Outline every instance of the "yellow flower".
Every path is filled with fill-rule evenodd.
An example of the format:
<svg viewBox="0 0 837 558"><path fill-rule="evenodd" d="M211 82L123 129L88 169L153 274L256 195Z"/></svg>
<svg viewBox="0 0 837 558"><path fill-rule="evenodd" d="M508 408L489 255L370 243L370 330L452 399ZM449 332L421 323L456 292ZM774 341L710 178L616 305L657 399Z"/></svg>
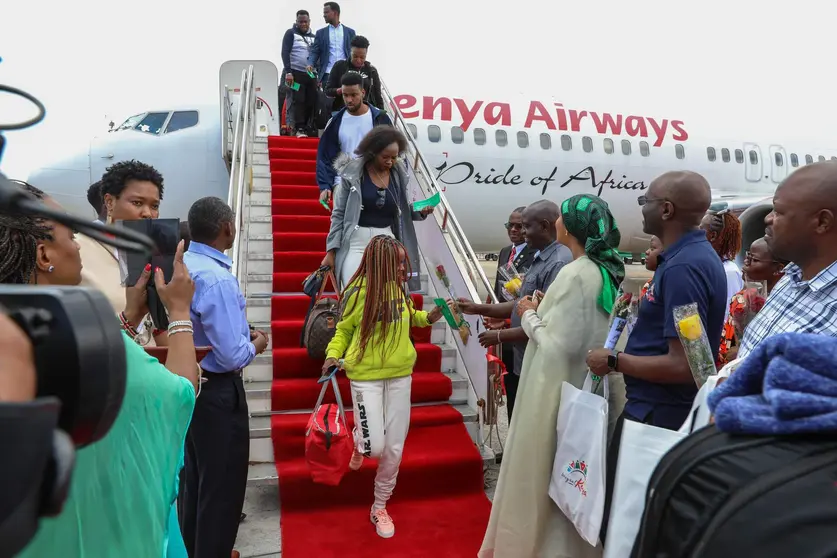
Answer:
<svg viewBox="0 0 837 558"><path fill-rule="evenodd" d="M693 341L700 339L702 332L702 324L699 315L695 314L679 320L678 326L681 334L687 339Z"/></svg>
<svg viewBox="0 0 837 558"><path fill-rule="evenodd" d="M518 278L515 278L505 283L504 287L511 295L516 295L518 291L522 285L522 281Z"/></svg>

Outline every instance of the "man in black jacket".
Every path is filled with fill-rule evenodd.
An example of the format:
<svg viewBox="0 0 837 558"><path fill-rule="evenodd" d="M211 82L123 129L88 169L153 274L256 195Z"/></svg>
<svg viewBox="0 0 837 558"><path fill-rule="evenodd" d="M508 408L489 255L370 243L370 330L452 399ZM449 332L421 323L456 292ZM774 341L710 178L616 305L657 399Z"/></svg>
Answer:
<svg viewBox="0 0 837 558"><path fill-rule="evenodd" d="M366 94L364 101L377 108L384 110L381 83L377 69L366 60L369 45L369 41L364 36L356 36L351 42L351 48L350 59L336 62L329 75L329 80L325 90L327 96L335 98L332 109L334 114L345 106L342 99L341 78L348 73L358 73L363 79L363 83Z"/></svg>
<svg viewBox="0 0 837 558"><path fill-rule="evenodd" d="M496 275L494 291L500 302L506 301L502 290L505 281L499 270L511 263L520 274L524 274L532 264L536 250L527 244L523 227L522 214L526 206L515 209L509 217L508 221L505 225L511 244L501 249L498 258L498 270ZM511 343L502 345L502 360L508 372L504 378L506 390L508 420L511 420L519 379L519 371L515 374L513 347ZM509 327L509 320L486 318L486 325L492 329L500 329Z"/></svg>
<svg viewBox="0 0 837 558"><path fill-rule="evenodd" d="M293 123L298 137L305 137L318 100L318 96L316 79L311 77L307 72L308 58L316 36L310 31L310 17L308 12L304 10L299 10L296 15L296 24L285 32L282 44L282 58L284 67L283 71L285 83L289 89L289 100L292 99L291 108L288 112L293 118ZM295 84L299 87L294 91Z"/></svg>

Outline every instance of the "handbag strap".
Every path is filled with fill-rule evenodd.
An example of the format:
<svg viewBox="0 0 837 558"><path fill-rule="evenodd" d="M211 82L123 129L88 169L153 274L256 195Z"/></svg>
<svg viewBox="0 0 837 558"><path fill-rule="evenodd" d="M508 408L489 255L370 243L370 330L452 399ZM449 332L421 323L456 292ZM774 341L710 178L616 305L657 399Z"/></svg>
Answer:
<svg viewBox="0 0 837 558"><path fill-rule="evenodd" d="M324 382L312 414L317 415L329 385L331 385L334 391L340 417L347 429L348 427L348 423L346 417L345 410L336 376L336 374L331 377L329 382ZM306 431L306 436L309 435L313 427L313 423Z"/></svg>
<svg viewBox="0 0 837 558"><path fill-rule="evenodd" d="M340 300L341 296L336 279L332 269L330 267L326 274L320 287L316 300L318 300L323 297L324 292L329 279L331 279L333 285L336 291L338 303Z"/></svg>
<svg viewBox="0 0 837 558"><path fill-rule="evenodd" d="M591 392L591 393L595 392L594 385L594 381L592 372L588 369L586 378L580 391ZM609 397L609 378L608 380L609 373L602 378L603 390L603 397L608 400Z"/></svg>

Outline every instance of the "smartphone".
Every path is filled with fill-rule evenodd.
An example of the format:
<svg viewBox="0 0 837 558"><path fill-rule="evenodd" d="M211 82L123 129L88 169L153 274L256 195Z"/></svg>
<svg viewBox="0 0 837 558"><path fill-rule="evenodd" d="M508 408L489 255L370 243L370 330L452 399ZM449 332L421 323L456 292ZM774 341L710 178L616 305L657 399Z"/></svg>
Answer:
<svg viewBox="0 0 837 558"><path fill-rule="evenodd" d="M298 82L294 82L289 86L292 90L297 91L299 91L300 87L300 85Z"/></svg>
<svg viewBox="0 0 837 558"><path fill-rule="evenodd" d="M537 290L533 293L532 298L532 300L536 303L540 303L540 302L544 296L544 293L538 290Z"/></svg>

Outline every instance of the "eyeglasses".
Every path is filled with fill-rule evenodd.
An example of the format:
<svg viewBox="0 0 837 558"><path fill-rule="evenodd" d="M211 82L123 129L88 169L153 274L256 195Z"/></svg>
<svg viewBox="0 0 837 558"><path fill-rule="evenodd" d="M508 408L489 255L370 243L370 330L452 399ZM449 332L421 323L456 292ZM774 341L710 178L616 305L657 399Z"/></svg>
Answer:
<svg viewBox="0 0 837 558"><path fill-rule="evenodd" d="M508 230L522 230L524 226L520 223L507 223L509 222L505 223L505 228Z"/></svg>
<svg viewBox="0 0 837 558"><path fill-rule="evenodd" d="M378 209L382 209L386 202L386 189L377 189L377 195L378 197L376 201L376 206Z"/></svg>
<svg viewBox="0 0 837 558"><path fill-rule="evenodd" d="M663 198L651 198L645 195L640 195L637 199L639 206L643 206L649 203L654 202L665 202L670 200Z"/></svg>

